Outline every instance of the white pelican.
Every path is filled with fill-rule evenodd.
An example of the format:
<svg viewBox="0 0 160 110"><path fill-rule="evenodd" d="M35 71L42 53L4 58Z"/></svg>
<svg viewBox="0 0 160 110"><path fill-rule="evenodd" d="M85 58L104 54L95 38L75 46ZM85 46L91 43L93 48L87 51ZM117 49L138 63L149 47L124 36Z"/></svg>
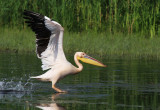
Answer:
<svg viewBox="0 0 160 110"><path fill-rule="evenodd" d="M57 22L52 20L46 16L41 15L41 14L30 11L24 10L24 19L26 19L26 21L25 21L31 29L35 32L36 36L36 52L39 59L41 59L42 63L42 69L44 70L48 70L47 72L43 74L38 76L32 77L30 78L35 78L44 81L51 81L52 83L52 87L55 91L60 92L66 92L61 90L55 86L56 82L58 81L65 76L71 74L75 74L81 72L83 68L82 64L78 61L80 60L86 63L103 67L107 67L106 66L97 60L87 55L86 53L82 52L76 52L74 56L74 60L76 64L78 67L73 66L70 62L67 61L63 51L63 36L64 28Z"/></svg>

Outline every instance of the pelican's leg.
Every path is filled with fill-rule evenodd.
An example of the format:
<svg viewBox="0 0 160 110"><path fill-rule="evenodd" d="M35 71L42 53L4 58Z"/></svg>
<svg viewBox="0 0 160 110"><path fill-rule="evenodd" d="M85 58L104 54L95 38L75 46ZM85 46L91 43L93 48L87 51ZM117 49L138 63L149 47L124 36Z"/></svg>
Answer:
<svg viewBox="0 0 160 110"><path fill-rule="evenodd" d="M58 92L62 92L62 90L58 89L60 88L55 87L55 85L52 85L52 88Z"/></svg>
<svg viewBox="0 0 160 110"><path fill-rule="evenodd" d="M58 80L54 80L53 82L52 80L52 87L56 92L61 93L65 93L67 91L64 91L56 87L55 85L57 81Z"/></svg>
<svg viewBox="0 0 160 110"><path fill-rule="evenodd" d="M56 87L54 86L56 85L52 85L52 88L58 92L61 93L67 92L66 91L62 91L62 90Z"/></svg>

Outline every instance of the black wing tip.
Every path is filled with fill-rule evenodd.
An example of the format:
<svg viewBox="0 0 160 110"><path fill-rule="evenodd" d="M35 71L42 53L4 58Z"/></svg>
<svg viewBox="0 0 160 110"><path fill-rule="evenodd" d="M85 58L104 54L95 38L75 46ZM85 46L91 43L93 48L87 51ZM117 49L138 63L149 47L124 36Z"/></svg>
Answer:
<svg viewBox="0 0 160 110"><path fill-rule="evenodd" d="M24 10L23 13L24 16L37 17L44 18L44 15L43 15L39 13L28 10Z"/></svg>
<svg viewBox="0 0 160 110"><path fill-rule="evenodd" d="M22 17L26 20L37 22L43 22L44 20L44 16L43 15L32 11L26 10L24 10L23 14L24 16Z"/></svg>
<svg viewBox="0 0 160 110"><path fill-rule="evenodd" d="M33 12L28 10L24 10L23 13L26 17L27 16L33 13L35 12Z"/></svg>
<svg viewBox="0 0 160 110"><path fill-rule="evenodd" d="M23 14L40 14L29 10L25 10L24 9Z"/></svg>

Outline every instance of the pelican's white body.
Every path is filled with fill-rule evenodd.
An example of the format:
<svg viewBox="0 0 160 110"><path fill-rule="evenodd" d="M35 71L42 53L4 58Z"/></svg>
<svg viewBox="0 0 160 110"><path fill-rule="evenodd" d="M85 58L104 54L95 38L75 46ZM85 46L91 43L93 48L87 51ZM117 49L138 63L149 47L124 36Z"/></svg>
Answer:
<svg viewBox="0 0 160 110"><path fill-rule="evenodd" d="M39 79L43 81L51 81L52 82L52 86L53 85L60 79L66 76L66 75L73 74L77 72L76 67L75 67L69 62L68 61L61 63L60 61L58 64L58 62L49 70L45 73L39 76L32 77L30 78L35 78Z"/></svg>

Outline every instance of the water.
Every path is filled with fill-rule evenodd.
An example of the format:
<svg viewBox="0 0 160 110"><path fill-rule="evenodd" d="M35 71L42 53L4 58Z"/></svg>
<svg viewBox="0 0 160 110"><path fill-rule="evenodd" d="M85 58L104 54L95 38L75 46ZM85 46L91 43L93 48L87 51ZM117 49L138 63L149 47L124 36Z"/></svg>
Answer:
<svg viewBox="0 0 160 110"><path fill-rule="evenodd" d="M1 53L0 56L0 110L37 110L41 109L58 110L117 110L160 110L159 102L160 104L160 71L159 64L160 66L160 61L152 59L138 59L116 58L103 58L103 59L96 57L109 67L103 68L90 65L83 63L84 69L80 74L66 77L57 84L58 87L69 92L64 94L56 93L51 87L51 82L43 82L33 79L29 79L30 76L38 75L44 73L41 69L41 64L40 60L36 58L36 55L25 54L21 54ZM74 63L72 60L74 56L68 56L69 61L71 61L73 65Z"/></svg>

